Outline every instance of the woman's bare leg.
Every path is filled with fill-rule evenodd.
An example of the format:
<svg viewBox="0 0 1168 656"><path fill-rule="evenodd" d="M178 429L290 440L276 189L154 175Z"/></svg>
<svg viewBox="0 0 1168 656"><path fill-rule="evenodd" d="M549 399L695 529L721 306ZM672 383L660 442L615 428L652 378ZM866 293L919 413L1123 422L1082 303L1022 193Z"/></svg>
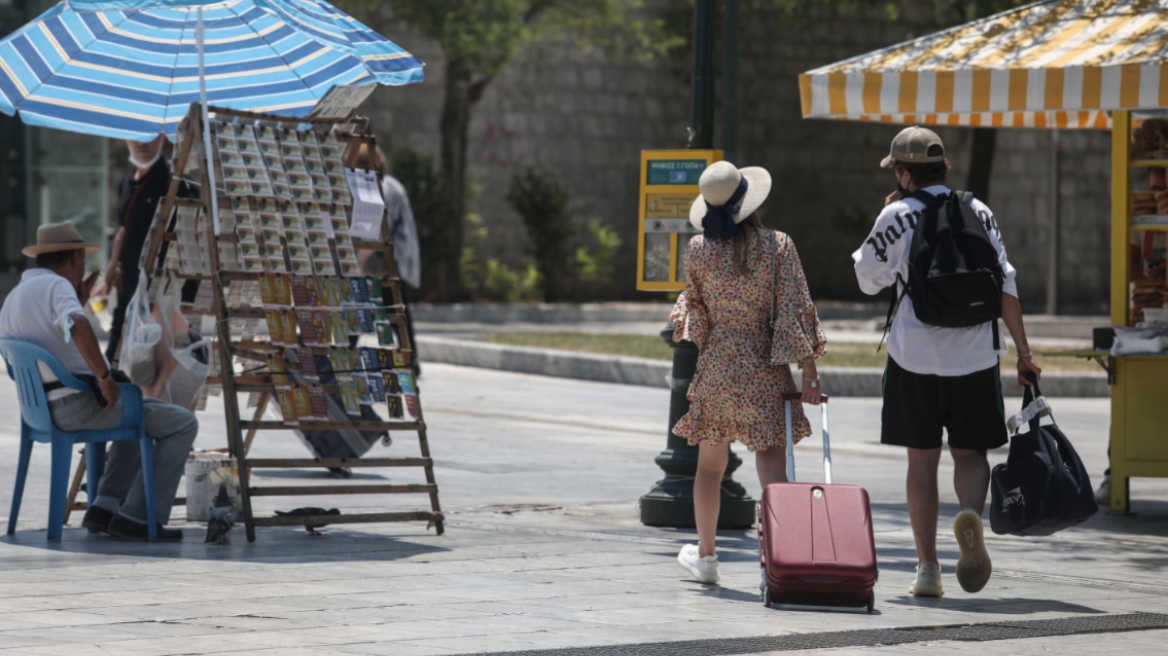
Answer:
<svg viewBox="0 0 1168 656"><path fill-rule="evenodd" d="M721 480L724 476L728 461L729 443L724 443L714 446L701 442L699 446L699 460L694 485L694 509L699 538L699 556L707 556L715 553L716 532L720 507Z"/></svg>
<svg viewBox="0 0 1168 656"><path fill-rule="evenodd" d="M787 481L786 468L786 447L774 446L769 448L757 450L755 453L756 467L761 487L764 489L771 483Z"/></svg>

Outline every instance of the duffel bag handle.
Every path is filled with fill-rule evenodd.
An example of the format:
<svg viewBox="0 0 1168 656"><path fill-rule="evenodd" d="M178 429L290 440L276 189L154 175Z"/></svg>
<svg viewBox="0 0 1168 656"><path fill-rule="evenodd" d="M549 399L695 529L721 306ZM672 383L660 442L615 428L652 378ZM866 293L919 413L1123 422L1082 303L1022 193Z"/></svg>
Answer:
<svg viewBox="0 0 1168 656"><path fill-rule="evenodd" d="M1041 392L1036 375L1032 372L1022 374L1029 384L1024 386L1024 390L1022 406L1022 412L1009 419L1007 423L1012 434L1024 423L1028 423L1032 432L1039 431L1040 419L1044 416L1050 416L1053 422L1053 410Z"/></svg>

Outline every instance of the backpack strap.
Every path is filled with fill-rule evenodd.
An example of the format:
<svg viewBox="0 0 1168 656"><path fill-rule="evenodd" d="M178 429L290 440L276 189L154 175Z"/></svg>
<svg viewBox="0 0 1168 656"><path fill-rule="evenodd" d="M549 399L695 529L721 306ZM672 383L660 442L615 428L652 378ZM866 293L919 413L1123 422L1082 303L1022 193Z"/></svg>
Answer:
<svg viewBox="0 0 1168 656"><path fill-rule="evenodd" d="M905 198L914 198L926 206L921 222L914 231L910 244L909 259L910 263L920 245L923 235L927 235L935 230L937 209L945 200L946 196L936 196L922 190L917 190L908 194ZM908 282L898 273L893 286L893 293L890 303L882 338L878 346L877 352L879 352L890 331L897 311L904 297L908 294L909 288Z"/></svg>
<svg viewBox="0 0 1168 656"><path fill-rule="evenodd" d="M968 209L972 217L973 215L972 202L974 198L974 194L970 191L954 191L954 196L958 198L962 206ZM991 324L993 343L993 349L996 351L1000 349L1001 339L998 321L994 320ZM979 230L985 233L988 239L988 231L980 220L975 221ZM964 220L960 211L957 214L963 224L962 229L964 229Z"/></svg>
<svg viewBox="0 0 1168 656"><path fill-rule="evenodd" d="M890 331L894 317L900 304L904 297L908 292L908 285L898 272L897 279L893 286L893 292L881 340L878 346L877 353L881 351L882 346ZM897 293L898 287L902 290L899 294Z"/></svg>

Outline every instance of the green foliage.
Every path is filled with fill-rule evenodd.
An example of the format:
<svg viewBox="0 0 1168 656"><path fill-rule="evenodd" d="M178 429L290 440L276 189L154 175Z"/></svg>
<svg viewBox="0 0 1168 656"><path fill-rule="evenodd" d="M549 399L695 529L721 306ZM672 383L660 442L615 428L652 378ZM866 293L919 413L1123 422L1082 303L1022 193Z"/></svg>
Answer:
<svg viewBox="0 0 1168 656"><path fill-rule="evenodd" d="M483 279L482 257L486 247L487 229L481 216L472 213L468 214L464 223L464 238L462 251L460 257L460 281L464 290L472 291L478 289Z"/></svg>
<svg viewBox="0 0 1168 656"><path fill-rule="evenodd" d="M516 271L493 258L489 258L486 262L486 275L483 281L483 286L490 295L489 300L497 300L508 303L522 302L537 303L543 300L542 280L539 272L534 263L529 262L524 270Z"/></svg>
<svg viewBox="0 0 1168 656"><path fill-rule="evenodd" d="M590 241L594 244L595 250L591 252L584 246L578 247L576 251L577 274L582 281L594 284L606 284L611 281L613 272L612 261L622 242L615 230L596 217L591 217L586 224L584 230Z"/></svg>
<svg viewBox="0 0 1168 656"><path fill-rule="evenodd" d="M479 215L470 213L464 223L464 245L460 258L460 272L462 287L477 301L522 302L541 302L543 298L542 278L537 267L529 260L522 269L515 270L502 263L498 259L487 257L487 247L488 229Z"/></svg>
<svg viewBox="0 0 1168 656"><path fill-rule="evenodd" d="M390 163L391 174L400 181L408 194L417 224L420 248L422 254L423 296L438 285L437 265L453 255L454 245L450 236L451 194L449 181L438 168L432 155L407 145L394 149Z"/></svg>
<svg viewBox="0 0 1168 656"><path fill-rule="evenodd" d="M570 267L572 260L570 246L578 231L575 220L575 211L569 206L570 190L553 172L543 167L527 166L515 171L511 179L506 200L522 217L530 242L530 252L542 277L545 299L551 303L560 300L564 284L571 274Z"/></svg>
<svg viewBox="0 0 1168 656"><path fill-rule="evenodd" d="M640 0L394 0L390 4L390 19L404 20L416 31L440 44L447 59L464 61L472 67L477 75L488 78L496 77L518 54L541 44L566 40L585 50L600 49L616 56L643 58L663 53L675 44L663 33L660 21L637 18L635 14L644 6ZM349 0L339 4L343 7L350 6L367 13L379 6L375 0Z"/></svg>
<svg viewBox="0 0 1168 656"><path fill-rule="evenodd" d="M777 11L782 17L791 22L802 22L811 19L815 7L829 6L845 13L877 8L891 21L897 20L908 14L928 15L944 26L954 25L974 20L1029 4L1033 0L749 0L753 7Z"/></svg>

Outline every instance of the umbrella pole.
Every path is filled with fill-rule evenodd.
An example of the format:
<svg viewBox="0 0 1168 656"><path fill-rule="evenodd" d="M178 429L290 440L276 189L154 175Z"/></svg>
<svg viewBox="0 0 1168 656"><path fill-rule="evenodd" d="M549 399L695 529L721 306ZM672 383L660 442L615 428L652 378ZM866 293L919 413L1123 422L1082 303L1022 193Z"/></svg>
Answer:
<svg viewBox="0 0 1168 656"><path fill-rule="evenodd" d="M214 236L220 236L220 230L215 173L215 168L213 159L205 76L204 35L204 21L202 8L198 7L197 11L196 40L198 59L199 84L201 111L203 123L203 136L206 159L211 201L211 210Z"/></svg>

